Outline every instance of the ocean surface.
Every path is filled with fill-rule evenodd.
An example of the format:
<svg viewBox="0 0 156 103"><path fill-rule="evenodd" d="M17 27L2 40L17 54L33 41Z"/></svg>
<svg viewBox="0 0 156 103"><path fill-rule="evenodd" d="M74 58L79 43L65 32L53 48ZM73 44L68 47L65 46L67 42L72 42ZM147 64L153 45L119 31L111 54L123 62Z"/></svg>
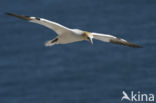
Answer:
<svg viewBox="0 0 156 103"><path fill-rule="evenodd" d="M132 91L144 93L152 93L156 95L156 0L1 0L0 3L0 75L0 103L121 103L122 91L129 93ZM5 12L10 12L24 15L40 17L48 19L57 22L70 28L76 28L88 31L109 34L119 37L140 45L145 48L136 49L109 43L106 43L94 40L94 46L85 41L64 45L56 45L52 47L45 47L43 43L57 36L55 32L43 26L35 24L5 15ZM129 101L123 100L124 103Z"/></svg>

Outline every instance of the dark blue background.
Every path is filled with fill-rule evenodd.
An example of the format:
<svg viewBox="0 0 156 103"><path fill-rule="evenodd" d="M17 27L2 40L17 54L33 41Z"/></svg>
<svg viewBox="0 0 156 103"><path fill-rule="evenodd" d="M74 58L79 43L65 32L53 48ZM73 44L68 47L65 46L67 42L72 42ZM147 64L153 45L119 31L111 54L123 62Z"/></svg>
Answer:
<svg viewBox="0 0 156 103"><path fill-rule="evenodd" d="M156 0L1 0L0 3L0 75L0 103L120 103L123 89L128 92L132 91L139 91L142 93L153 93L156 95L156 30ZM118 45L110 44L94 40L94 45L91 45L87 42L81 42L65 45L56 45L52 47L45 47L44 42L56 36L55 32L42 26L24 21L5 15L3 14L6 12L10 12L18 14L41 17L54 21L71 28L78 28L84 30L93 32L106 33L121 37L132 42L143 46L145 48L139 49L135 49Z"/></svg>

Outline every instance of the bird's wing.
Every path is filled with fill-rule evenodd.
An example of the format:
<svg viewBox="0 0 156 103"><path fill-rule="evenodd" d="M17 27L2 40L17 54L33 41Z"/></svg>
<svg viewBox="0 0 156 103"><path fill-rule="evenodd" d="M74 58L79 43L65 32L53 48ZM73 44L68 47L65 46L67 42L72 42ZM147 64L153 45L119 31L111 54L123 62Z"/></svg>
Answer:
<svg viewBox="0 0 156 103"><path fill-rule="evenodd" d="M24 16L11 13L5 13L8 15L12 16L25 20L35 23L42 25L49 28L53 30L59 35L66 34L64 33L73 32L68 28L55 22L51 21L41 18L28 16Z"/></svg>
<svg viewBox="0 0 156 103"><path fill-rule="evenodd" d="M141 48L141 46L131 43L123 39L115 37L115 36L103 34L97 33L92 33L93 37L93 38L106 42L111 42L111 43L123 45L135 48Z"/></svg>

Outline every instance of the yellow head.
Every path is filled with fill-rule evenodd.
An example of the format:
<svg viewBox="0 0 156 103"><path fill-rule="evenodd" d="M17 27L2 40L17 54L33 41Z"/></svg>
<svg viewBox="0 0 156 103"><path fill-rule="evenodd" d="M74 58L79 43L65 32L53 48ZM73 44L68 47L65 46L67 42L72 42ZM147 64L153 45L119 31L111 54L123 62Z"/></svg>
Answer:
<svg viewBox="0 0 156 103"><path fill-rule="evenodd" d="M93 35L89 32L84 31L86 32L83 33L83 37L85 41L86 40L90 42L92 44L93 44L93 40L91 39L93 39Z"/></svg>

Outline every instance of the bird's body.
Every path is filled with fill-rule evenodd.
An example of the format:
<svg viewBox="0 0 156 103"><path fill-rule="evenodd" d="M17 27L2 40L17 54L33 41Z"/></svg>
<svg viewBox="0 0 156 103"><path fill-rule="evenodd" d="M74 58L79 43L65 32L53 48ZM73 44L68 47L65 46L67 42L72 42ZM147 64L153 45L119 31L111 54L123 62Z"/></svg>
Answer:
<svg viewBox="0 0 156 103"><path fill-rule="evenodd" d="M48 46L52 46L56 44L66 44L70 43L75 42L86 40L93 44L92 38L96 39L106 42L110 42L112 43L124 45L135 48L139 48L141 47L135 44L131 43L130 43L123 39L118 38L114 36L105 34L96 33L92 33L77 29L71 29L64 26L55 22L51 21L41 18L26 16L18 15L10 13L7 13L7 15L13 16L21 19L29 21L35 23L45 26L53 30L57 33L58 36L57 36L53 39L46 42L45 45Z"/></svg>
<svg viewBox="0 0 156 103"><path fill-rule="evenodd" d="M81 35L82 33L82 31L77 32L79 31L75 29L74 29L70 31L72 32L70 33L65 34L67 35L60 35L59 38L61 40L57 41L61 44L65 44L74 42L81 41L83 40L83 36Z"/></svg>

